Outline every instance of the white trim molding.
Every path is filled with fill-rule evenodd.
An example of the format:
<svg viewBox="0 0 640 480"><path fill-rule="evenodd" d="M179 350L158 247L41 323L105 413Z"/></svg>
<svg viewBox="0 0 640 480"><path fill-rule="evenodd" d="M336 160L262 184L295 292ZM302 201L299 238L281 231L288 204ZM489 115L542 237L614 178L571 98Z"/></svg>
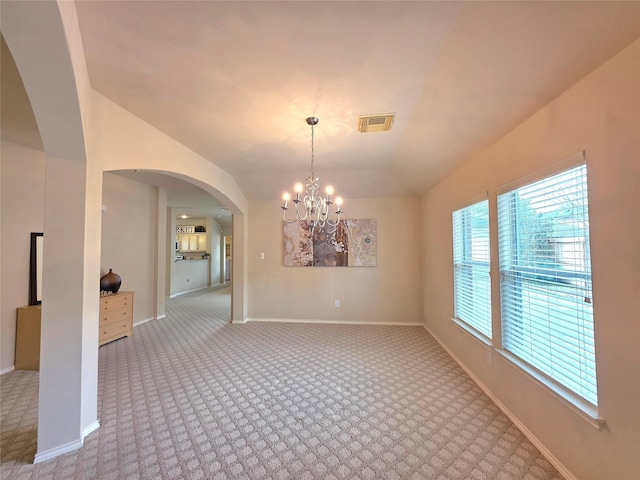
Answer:
<svg viewBox="0 0 640 480"><path fill-rule="evenodd" d="M34 464L41 463L67 453L77 450L83 446L83 439L79 439L49 450L42 452L37 452L34 459Z"/></svg>
<svg viewBox="0 0 640 480"><path fill-rule="evenodd" d="M10 372L15 370L15 366L13 365L11 366L10 366L0 370L0 375L3 375Z"/></svg>
<svg viewBox="0 0 640 480"><path fill-rule="evenodd" d="M180 292L172 294L167 298L170 298L171 299L176 297L182 295L195 292L197 291L211 288L211 286L207 285L208 286L199 287L191 290L185 291Z"/></svg>
<svg viewBox="0 0 640 480"><path fill-rule="evenodd" d="M521 360L516 356L505 350L496 348L494 351L505 359L505 363L531 377L536 385L555 397L592 426L600 431L606 424L606 419L600 416L597 408L556 382Z"/></svg>
<svg viewBox="0 0 640 480"><path fill-rule="evenodd" d="M151 321L152 321L167 317L164 315L162 316L157 318L155 317L150 317L146 319L138 321L133 323L133 327L136 327Z"/></svg>
<svg viewBox="0 0 640 480"><path fill-rule="evenodd" d="M83 438L87 436L98 429L100 426L100 424L98 420L96 420L88 426L83 430Z"/></svg>
<svg viewBox="0 0 640 480"><path fill-rule="evenodd" d="M246 321L239 322L235 321L233 323L261 322L284 323L296 323L319 324L331 324L354 325L367 325L390 326L403 326L424 327L423 322L379 322L361 321L339 320L313 319L297 319L275 318L247 318Z"/></svg>

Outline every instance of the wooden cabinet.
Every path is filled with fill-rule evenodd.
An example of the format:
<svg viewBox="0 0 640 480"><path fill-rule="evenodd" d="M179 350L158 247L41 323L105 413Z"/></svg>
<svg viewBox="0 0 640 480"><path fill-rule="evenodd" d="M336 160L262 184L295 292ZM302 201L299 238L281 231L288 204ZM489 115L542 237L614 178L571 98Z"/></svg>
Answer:
<svg viewBox="0 0 640 480"><path fill-rule="evenodd" d="M206 234L178 234L177 237L177 244L180 252L200 252L206 251Z"/></svg>
<svg viewBox="0 0 640 480"><path fill-rule="evenodd" d="M39 370L40 358L41 318L41 305L17 307L15 357L15 370ZM133 302L134 296L133 292L119 292L118 294L100 297L99 345L127 336L131 336L133 332Z"/></svg>
<svg viewBox="0 0 640 480"><path fill-rule="evenodd" d="M99 336L99 345L101 345L126 336L131 336L133 332L133 310L134 292L120 292L114 295L100 296L100 303Z"/></svg>
<svg viewBox="0 0 640 480"><path fill-rule="evenodd" d="M177 238L177 243L180 251L182 252L189 251L189 243L190 235L178 235Z"/></svg>
<svg viewBox="0 0 640 480"><path fill-rule="evenodd" d="M207 240L206 235L202 234L200 234L196 236L197 238L197 242L196 240L197 246L197 251L201 251L202 252L207 251Z"/></svg>
<svg viewBox="0 0 640 480"><path fill-rule="evenodd" d="M15 369L20 370L39 370L40 358L41 318L41 305L35 305L33 306L21 307L17 309L16 334L15 357Z"/></svg>

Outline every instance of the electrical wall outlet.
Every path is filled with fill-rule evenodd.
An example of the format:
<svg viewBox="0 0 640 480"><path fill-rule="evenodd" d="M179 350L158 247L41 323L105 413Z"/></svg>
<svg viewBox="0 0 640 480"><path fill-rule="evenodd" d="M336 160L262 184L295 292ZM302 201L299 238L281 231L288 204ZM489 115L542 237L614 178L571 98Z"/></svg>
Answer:
<svg viewBox="0 0 640 480"><path fill-rule="evenodd" d="M340 307L340 301L336 299L334 302L335 307Z"/></svg>
<svg viewBox="0 0 640 480"><path fill-rule="evenodd" d="M487 350L486 353L486 360L488 365L491 366L492 364L492 352L491 350Z"/></svg>

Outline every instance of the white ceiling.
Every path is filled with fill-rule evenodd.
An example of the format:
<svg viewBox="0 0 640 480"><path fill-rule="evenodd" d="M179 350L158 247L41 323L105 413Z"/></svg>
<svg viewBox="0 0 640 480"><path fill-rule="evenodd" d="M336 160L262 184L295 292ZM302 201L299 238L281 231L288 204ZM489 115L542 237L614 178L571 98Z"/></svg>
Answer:
<svg viewBox="0 0 640 480"><path fill-rule="evenodd" d="M316 172L323 184L331 182L345 198L416 195L424 192L461 164L491 144L584 76L640 36L640 2L363 2L79 1L77 10L91 84L97 91L234 175L249 200L276 200L298 180L308 176L310 163L310 129L303 119L312 115L321 118L316 130ZM391 132L361 134L357 130L358 114L396 113L396 119ZM8 114L3 95L3 118Z"/></svg>

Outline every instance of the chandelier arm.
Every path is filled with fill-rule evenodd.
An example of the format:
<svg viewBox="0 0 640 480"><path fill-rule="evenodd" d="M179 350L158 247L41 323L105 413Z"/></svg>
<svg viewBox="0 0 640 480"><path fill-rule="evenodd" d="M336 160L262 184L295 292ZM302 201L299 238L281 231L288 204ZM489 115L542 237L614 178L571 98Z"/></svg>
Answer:
<svg viewBox="0 0 640 480"><path fill-rule="evenodd" d="M296 216L298 220L303 221L307 219L308 215L307 216L306 202L303 200L295 205L296 212ZM300 215L299 204L302 203L305 205L304 213L305 211L304 215Z"/></svg>
<svg viewBox="0 0 640 480"><path fill-rule="evenodd" d="M293 220L288 220L286 216L286 212L288 208L282 207L281 207L283 211L283 221L286 223L293 223L297 221L298 220L294 218Z"/></svg>

